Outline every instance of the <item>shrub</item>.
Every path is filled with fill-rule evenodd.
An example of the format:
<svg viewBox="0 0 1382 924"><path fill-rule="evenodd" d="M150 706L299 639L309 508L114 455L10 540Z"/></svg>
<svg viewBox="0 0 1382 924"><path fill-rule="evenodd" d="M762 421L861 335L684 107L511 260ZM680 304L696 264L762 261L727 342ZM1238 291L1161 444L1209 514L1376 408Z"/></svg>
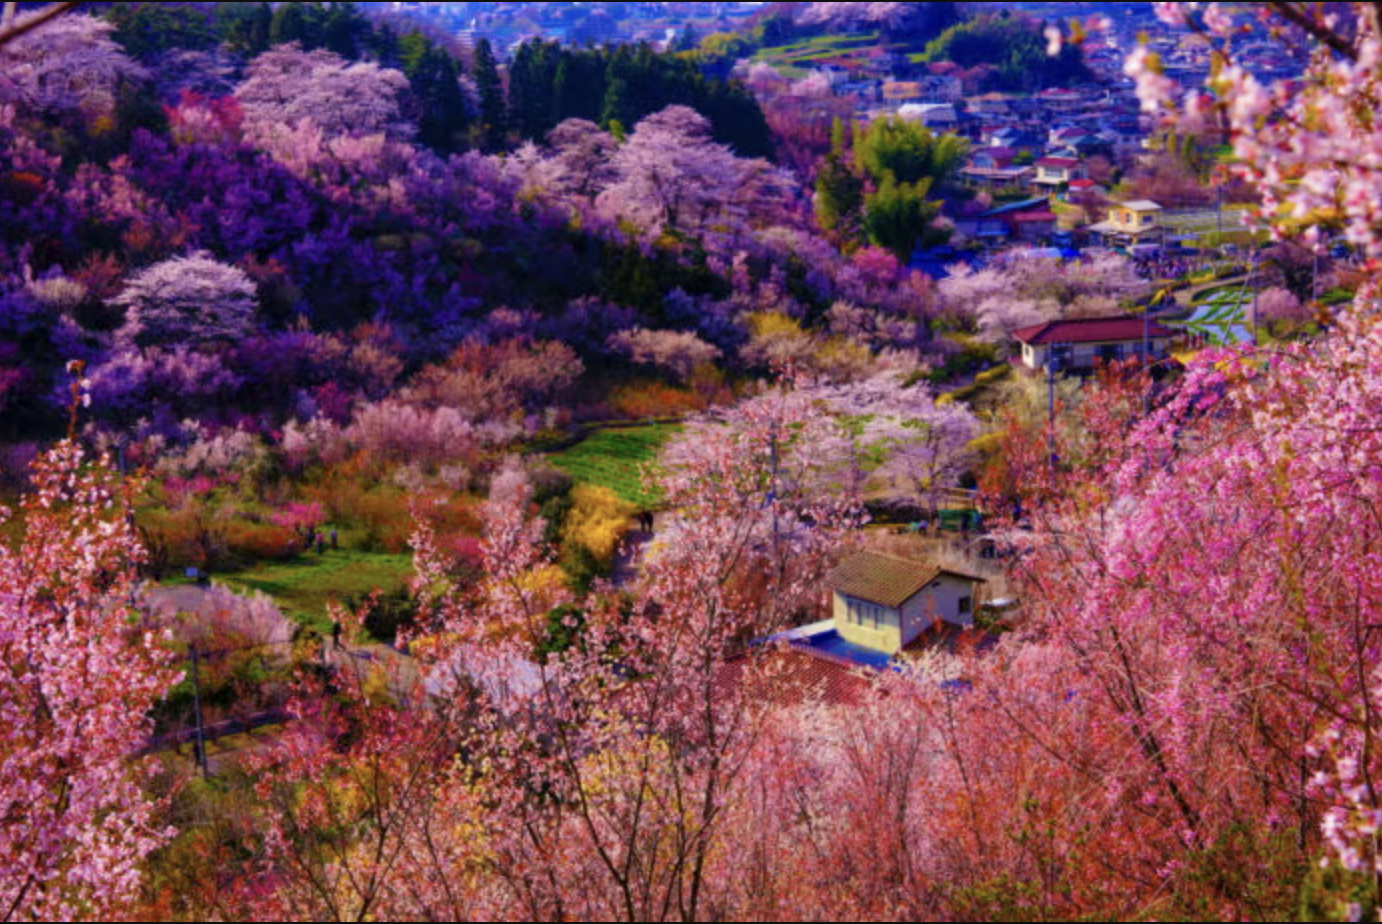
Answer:
<svg viewBox="0 0 1382 924"><path fill-rule="evenodd" d="M238 562L249 564L260 561L280 561L290 559L303 550L303 540L292 529L271 523L257 523L249 520L236 518L227 523L224 531L227 553Z"/></svg>
<svg viewBox="0 0 1382 924"><path fill-rule="evenodd" d="M587 549L599 564L606 568L612 563L619 544L629 528L630 520L636 509L632 504L622 500L607 488L590 485L579 485L572 492L573 505L566 518L565 544L569 549L579 546Z"/></svg>
<svg viewBox="0 0 1382 924"><path fill-rule="evenodd" d="M415 621L418 609L416 601L408 587L400 587L374 596L371 600L347 597L343 604L348 611L357 612L363 608L366 612L363 626L370 636L376 640L388 644L394 644L400 631L411 628Z"/></svg>
<svg viewBox="0 0 1382 924"><path fill-rule="evenodd" d="M701 411L706 407L706 400L694 390L654 382L623 386L615 390L610 397L610 403L616 414L624 418L635 419L683 416Z"/></svg>

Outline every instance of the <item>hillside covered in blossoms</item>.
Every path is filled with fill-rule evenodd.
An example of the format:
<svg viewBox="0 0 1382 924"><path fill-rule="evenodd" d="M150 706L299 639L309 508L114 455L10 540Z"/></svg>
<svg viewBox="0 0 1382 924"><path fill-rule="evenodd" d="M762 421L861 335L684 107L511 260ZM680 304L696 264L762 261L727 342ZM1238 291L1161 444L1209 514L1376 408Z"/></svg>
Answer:
<svg viewBox="0 0 1382 924"><path fill-rule="evenodd" d="M1374 4L564 3L249 3L8 3L0 14L0 921L77 920L1370 920L1381 914L1382 338L1377 278L1382 252L1382 25Z"/></svg>

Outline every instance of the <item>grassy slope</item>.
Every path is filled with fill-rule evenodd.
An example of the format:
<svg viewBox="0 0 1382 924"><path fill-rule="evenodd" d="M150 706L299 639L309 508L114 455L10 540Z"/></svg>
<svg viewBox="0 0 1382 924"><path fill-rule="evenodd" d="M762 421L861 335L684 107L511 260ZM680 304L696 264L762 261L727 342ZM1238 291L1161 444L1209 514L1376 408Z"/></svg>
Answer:
<svg viewBox="0 0 1382 924"><path fill-rule="evenodd" d="M623 499L644 508L656 506L658 498L643 489L641 482L643 467L653 462L668 439L681 429L675 425L654 425L643 427L598 431L575 446L550 457L552 464L565 472L578 482L606 487Z"/></svg>
<svg viewBox="0 0 1382 924"><path fill-rule="evenodd" d="M290 562L264 562L238 572L215 574L215 580L236 591L262 591L274 599L288 616L305 627L323 634L329 634L332 624L327 608L329 602L340 602L349 597L360 598L375 590L390 590L407 583L412 575L412 556L342 550L328 551L321 557L312 551Z"/></svg>

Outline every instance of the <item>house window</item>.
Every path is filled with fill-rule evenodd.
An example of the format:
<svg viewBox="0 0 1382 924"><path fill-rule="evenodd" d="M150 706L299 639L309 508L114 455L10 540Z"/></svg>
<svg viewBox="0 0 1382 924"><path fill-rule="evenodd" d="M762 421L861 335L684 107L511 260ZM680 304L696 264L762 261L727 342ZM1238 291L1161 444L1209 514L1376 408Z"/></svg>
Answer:
<svg viewBox="0 0 1382 924"><path fill-rule="evenodd" d="M1142 225L1147 226L1151 225L1153 221L1153 215L1143 215L1141 220Z"/></svg>
<svg viewBox="0 0 1382 924"><path fill-rule="evenodd" d="M971 596L966 596L959 599L958 612L962 615L966 615L972 613L973 607L973 601Z"/></svg>
<svg viewBox="0 0 1382 924"><path fill-rule="evenodd" d="M875 630L891 626L893 623L891 610L875 604L852 598L846 598L848 623Z"/></svg>

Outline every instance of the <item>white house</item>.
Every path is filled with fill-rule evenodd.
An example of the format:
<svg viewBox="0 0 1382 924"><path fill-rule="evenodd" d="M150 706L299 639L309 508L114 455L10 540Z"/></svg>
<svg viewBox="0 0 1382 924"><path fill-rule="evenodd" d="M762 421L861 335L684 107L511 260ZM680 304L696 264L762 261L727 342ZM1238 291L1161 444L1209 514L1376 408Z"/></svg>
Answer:
<svg viewBox="0 0 1382 924"><path fill-rule="evenodd" d="M1032 371L1043 370L1053 351L1058 355L1062 372L1078 372L1092 370L1099 364L1120 361L1142 356L1145 341L1153 359L1167 356L1177 332L1141 317L1124 316L1120 317L1080 319L1049 322L1013 331L1011 335L1021 346L1022 364Z"/></svg>
<svg viewBox="0 0 1382 924"><path fill-rule="evenodd" d="M958 126L958 117L954 105L939 103L908 103L898 107L897 116L905 120L916 122L936 131L954 131Z"/></svg>

